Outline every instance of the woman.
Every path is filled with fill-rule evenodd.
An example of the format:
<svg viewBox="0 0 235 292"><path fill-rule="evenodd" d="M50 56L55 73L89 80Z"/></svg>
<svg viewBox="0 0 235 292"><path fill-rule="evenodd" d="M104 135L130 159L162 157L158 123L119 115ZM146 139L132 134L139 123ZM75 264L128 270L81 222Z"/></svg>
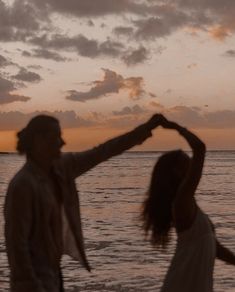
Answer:
<svg viewBox="0 0 235 292"><path fill-rule="evenodd" d="M147 198L144 203L142 215L146 234L151 233L151 241L153 245L165 248L170 240L170 231L173 226L176 230L177 238L177 243L176 250L162 287L161 292L208 292L213 291L213 275L214 261L216 257L230 264L235 264L235 257L233 253L221 245L216 238L213 226L209 219L198 206L194 196L201 177L206 150L205 144L195 135L186 129L175 123L163 118L161 123L162 127L176 130L180 135L184 137L192 149L193 154L191 159L185 152L179 150L171 151L161 156L155 165L152 176Z"/></svg>

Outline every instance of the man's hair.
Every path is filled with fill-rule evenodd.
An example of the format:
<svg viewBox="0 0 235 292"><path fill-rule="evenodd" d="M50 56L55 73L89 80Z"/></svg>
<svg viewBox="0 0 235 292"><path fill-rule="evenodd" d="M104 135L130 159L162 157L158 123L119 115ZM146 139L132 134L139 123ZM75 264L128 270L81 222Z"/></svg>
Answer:
<svg viewBox="0 0 235 292"><path fill-rule="evenodd" d="M16 149L17 150L19 154L24 154L28 155L31 152L35 135L38 134L42 133L42 134L47 132L50 124L55 123L59 124L59 121L55 118L51 116L47 115L38 115L31 119L27 125L27 126L17 133L17 137L18 139Z"/></svg>

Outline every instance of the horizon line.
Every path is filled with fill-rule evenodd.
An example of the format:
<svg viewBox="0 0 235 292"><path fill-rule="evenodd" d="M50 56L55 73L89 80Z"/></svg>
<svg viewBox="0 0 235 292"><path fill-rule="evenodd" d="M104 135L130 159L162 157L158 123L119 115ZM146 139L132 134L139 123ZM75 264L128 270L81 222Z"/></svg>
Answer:
<svg viewBox="0 0 235 292"><path fill-rule="evenodd" d="M120 154L126 153L124 152L135 153L146 152L150 153L163 152L172 151L168 149L166 150L167 149L162 150L164 149L160 150L127 150ZM207 152L228 152L235 151L235 149L207 149ZM21 156L24 156L24 153L23 155L18 153L17 151L0 151L0 155L17 154ZM62 151L62 153L79 153L87 150L83 150L81 151ZM193 150L188 149L190 150L185 150L183 151L189 152Z"/></svg>

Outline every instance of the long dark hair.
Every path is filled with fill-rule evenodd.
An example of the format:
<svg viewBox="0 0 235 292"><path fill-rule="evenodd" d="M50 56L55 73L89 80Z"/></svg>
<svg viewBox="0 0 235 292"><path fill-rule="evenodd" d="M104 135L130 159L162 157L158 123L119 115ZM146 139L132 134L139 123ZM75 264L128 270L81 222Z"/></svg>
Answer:
<svg viewBox="0 0 235 292"><path fill-rule="evenodd" d="M153 170L150 183L149 189L147 193L147 197L143 204L142 218L143 222L143 227L147 236L150 232L150 240L153 245L159 246L165 248L169 240L169 232L172 226L172 202L175 197L178 188L183 178L176 170L182 165L182 161L189 161L189 157L181 150L175 150L166 153L161 156L158 160Z"/></svg>
<svg viewBox="0 0 235 292"><path fill-rule="evenodd" d="M34 140L35 135L40 133L42 134L47 132L50 124L55 123L59 124L59 121L55 118L51 116L47 115L38 115L31 119L27 125L27 126L17 133L17 137L18 139L16 148L19 154L23 154L30 155L32 148Z"/></svg>

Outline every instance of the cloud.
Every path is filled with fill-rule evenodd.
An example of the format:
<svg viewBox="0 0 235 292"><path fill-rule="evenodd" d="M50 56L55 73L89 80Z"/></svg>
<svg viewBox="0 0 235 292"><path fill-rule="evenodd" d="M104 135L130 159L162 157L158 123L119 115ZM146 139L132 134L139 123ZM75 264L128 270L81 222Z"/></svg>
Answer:
<svg viewBox="0 0 235 292"><path fill-rule="evenodd" d="M91 27L94 27L95 26L93 21L90 19L87 21L87 25Z"/></svg>
<svg viewBox="0 0 235 292"><path fill-rule="evenodd" d="M38 74L34 72L26 70L28 69L22 68L21 68L19 72L15 75L12 76L12 78L13 78L20 81L29 82L40 82L42 79L39 74Z"/></svg>
<svg viewBox="0 0 235 292"><path fill-rule="evenodd" d="M116 26L113 30L113 33L119 36L120 35L130 36L132 35L134 31L133 27L119 26L117 28Z"/></svg>
<svg viewBox="0 0 235 292"><path fill-rule="evenodd" d="M137 49L126 53L122 58L124 61L128 66L135 65L141 63L142 63L148 59L148 57L149 53L145 47L142 46Z"/></svg>
<svg viewBox="0 0 235 292"><path fill-rule="evenodd" d="M0 55L0 69L1 67L5 67L13 64L11 63L13 62L11 62L4 57L5 56Z"/></svg>
<svg viewBox="0 0 235 292"><path fill-rule="evenodd" d="M150 97L154 98L158 96L157 95L151 92L148 93Z"/></svg>
<svg viewBox="0 0 235 292"><path fill-rule="evenodd" d="M17 111L12 111L8 112L0 112L0 129L1 131L6 130L17 130L21 129L26 126L30 119L37 115L44 114L50 115L56 117L60 122L62 128L67 128L88 127L94 124L95 123L91 120L87 120L79 116L73 111L56 111L52 112L44 111L38 111L30 113L24 113Z"/></svg>
<svg viewBox="0 0 235 292"><path fill-rule="evenodd" d="M152 101L150 102L150 106L158 109L159 110L165 109L164 108L164 106L158 102Z"/></svg>
<svg viewBox="0 0 235 292"><path fill-rule="evenodd" d="M205 117L207 120L208 127L213 128L234 128L235 126L235 111L233 110L220 110L218 111L205 113Z"/></svg>
<svg viewBox="0 0 235 292"><path fill-rule="evenodd" d="M99 0L99 4L95 3L94 0L72 0L68 1L64 0L29 0L36 5L41 9L48 9L51 11L59 13L68 15L68 14L80 17L101 17L107 15L117 14L117 15L125 13L139 14L143 14L149 8L144 4L138 3L132 0Z"/></svg>
<svg viewBox="0 0 235 292"><path fill-rule="evenodd" d="M87 100L98 99L103 97L108 94L119 93L121 89L128 91L129 98L134 99L138 99L146 93L143 88L143 77L133 77L125 78L119 74L115 72L108 69L102 69L104 73L103 81L98 80L92 82L94 86L90 90L86 92L79 92L75 90L69 90L66 98L70 100L82 102L86 102Z"/></svg>
<svg viewBox="0 0 235 292"><path fill-rule="evenodd" d="M103 121L105 119L105 115L103 113L97 112L91 112L92 118L92 120L99 121Z"/></svg>
<svg viewBox="0 0 235 292"><path fill-rule="evenodd" d="M16 101L20 101L25 102L31 99L32 98L22 95L20 95L13 92L17 89L17 88L16 84L12 81L5 78L0 75L0 104L8 104ZM11 78L23 81L33 82L38 81L39 75L33 72L28 71L25 69L21 68L21 69L17 75L13 76L11 76ZM4 62L9 62L4 58L1 60ZM12 64L14 63L9 63Z"/></svg>
<svg viewBox="0 0 235 292"><path fill-rule="evenodd" d="M44 35L31 38L29 43L31 43L45 49L38 49L34 50L34 54L30 53L26 51L23 52L24 56L46 57L55 57L59 58L58 54L53 56L49 49L64 51L75 52L79 55L85 57L91 58L106 57L116 57L123 61L129 66L138 64L142 63L148 59L150 54L148 50L144 46L140 46L135 49L128 47L119 41L113 40L108 38L104 41L99 41L95 39L89 38L81 34L77 35L71 37L66 35L60 34L56 34L50 35L44 34ZM161 53L161 50L158 51Z"/></svg>
<svg viewBox="0 0 235 292"><path fill-rule="evenodd" d="M91 120L89 120L79 116L73 111L57 111L53 112L40 112L43 113L55 116L60 122L62 128L71 128L84 127L84 126L88 127L93 125L95 123ZM35 113L38 114L38 113L39 112Z"/></svg>
<svg viewBox="0 0 235 292"><path fill-rule="evenodd" d="M147 0L99 0L99 5L93 0L21 0L9 1L12 5L6 5L4 1L0 0L0 42L22 42L28 46L34 46L32 51L27 47L23 54L24 56L48 59L59 62L63 62L68 60L62 53L75 52L80 56L94 59L103 57L112 58L117 58L122 61L128 66L139 64L144 62L150 58L150 53L154 54L150 42L160 38L165 38L182 29L207 32L212 37L221 41L233 34L235 30L235 0L199 0L195 1L181 0L170 0L166 1L158 0L153 1ZM91 30L93 26L101 30L99 20L105 22L106 29L102 31L102 40L99 36L95 38L79 33L79 23L76 35L71 36L73 24L84 22ZM71 21L71 29L65 32L66 28L57 20L61 18L65 21ZM103 16L115 16L115 21L124 24L110 27L109 18ZM122 41L116 37L122 36ZM123 41L126 37L128 41Z"/></svg>
<svg viewBox="0 0 235 292"><path fill-rule="evenodd" d="M220 26L216 26L209 29L209 33L213 38L218 40L220 41L224 41L225 39L226 38L231 35L230 29L227 27L219 25Z"/></svg>
<svg viewBox="0 0 235 292"><path fill-rule="evenodd" d="M103 57L114 58L118 58L123 61L128 66L142 63L149 59L150 55L150 50L140 44L140 41L154 41L158 38L164 38L181 29L190 29L198 31L208 32L210 36L219 40L223 40L235 32L235 24L234 17L235 5L233 0L206 0L190 1L186 0L152 1L144 0L140 1L136 0L99 0L99 5L95 4L94 0L14 0L12 4L7 6L2 0L0 0L0 41L5 42L21 41L28 45L38 46L31 51L23 51L24 56L42 58L57 61L68 61L63 55L58 53L58 51L75 52L82 57L95 58ZM65 21L82 21L90 27L95 25L96 17L100 19L106 15L115 15L120 23L124 20L124 25L120 25L115 27L105 34L103 40L99 39L91 38L85 35L79 34L71 36L72 28L70 32L62 33L64 29L59 23L53 21L54 17L62 16ZM131 49L128 42L117 41L117 36L125 36L133 42L132 46L136 46L138 42L139 47Z"/></svg>
<svg viewBox="0 0 235 292"><path fill-rule="evenodd" d="M92 112L90 117L85 117L77 115L74 111L56 111L52 112L44 111L37 111L29 113L23 113L18 111L0 112L0 131L7 130L18 130L23 128L29 121L33 117L40 114L44 114L51 115L57 118L60 122L62 129L69 128L90 127L94 126L114 128L130 128L147 121L156 111L151 111L142 106L136 105L129 107L123 107L121 110L113 111L112 115L106 116L97 112ZM229 110L223 110L211 112L205 112L199 108L193 108L181 106L169 108L163 108L163 113L167 118L177 122L183 126L195 129L235 129L235 111Z"/></svg>
<svg viewBox="0 0 235 292"><path fill-rule="evenodd" d="M172 94L173 90L172 89L168 89L163 93L168 95Z"/></svg>
<svg viewBox="0 0 235 292"><path fill-rule="evenodd" d="M204 112L201 108L195 107L177 106L167 109L165 109L164 112L169 119L179 122L183 126L194 128L207 128L216 129L231 128L235 128L235 110L223 110L211 112Z"/></svg>
<svg viewBox="0 0 235 292"><path fill-rule="evenodd" d="M131 77L124 79L123 88L129 90L129 97L134 100L138 99L145 95L146 93L144 89L143 90L143 85L144 81L142 77Z"/></svg>
<svg viewBox="0 0 235 292"><path fill-rule="evenodd" d="M169 35L177 29L184 26L188 21L188 16L184 12L180 12L176 10L171 10L173 11L169 12L162 13L158 16L151 16L147 18L140 19L133 21L133 23L137 29L135 35L137 39L152 40L156 38L163 37Z"/></svg>
<svg viewBox="0 0 235 292"><path fill-rule="evenodd" d="M180 123L186 126L193 127L202 127L206 122L205 116L196 110L190 107L184 106L176 106L171 108L170 108L165 112L168 118Z"/></svg>
<svg viewBox="0 0 235 292"><path fill-rule="evenodd" d="M57 50L75 51L80 55L84 57L88 57L93 58L101 56L106 56L113 57L120 56L123 50L123 44L119 42L108 39L106 41L100 42L94 39L90 39L80 34L76 36L71 37L65 36L67 35L56 34L49 37L49 36L45 34L38 37L30 38L30 42L35 45L46 48L51 48Z"/></svg>
<svg viewBox="0 0 235 292"><path fill-rule="evenodd" d="M134 0L99 0L99 6L92 0L24 0L15 0L12 5L7 6L2 0L0 0L0 40L5 41L12 41L19 40L27 42L29 36L39 32L49 31L48 26L50 27L50 32L52 32L52 15L59 14L68 19L74 16L73 20L77 18L84 20L89 26L93 26L95 18L101 18L106 15L115 15L121 19L125 16L126 25L118 26L112 30L114 34L130 36L134 36L138 39L155 40L155 38L167 36L182 28L189 28L207 31L214 37L218 39L223 39L233 33L235 29L234 15L235 5L233 0L200 0L196 1L180 0L175 0L163 1L159 0L153 1L144 0L140 1ZM53 31L57 31L54 26Z"/></svg>
<svg viewBox="0 0 235 292"><path fill-rule="evenodd" d="M235 15L235 2L232 0L227 0L223 1L217 0L201 0L197 1L177 0L178 7L183 9L192 15L195 15L195 22L194 27L206 29L212 37L216 39L221 41L232 34L235 30L234 13ZM201 17L199 16L201 11Z"/></svg>
<svg viewBox="0 0 235 292"><path fill-rule="evenodd" d="M0 92L0 104L7 104L18 101L25 102L29 100L30 100L30 98L26 96L14 94L8 93Z"/></svg>
<svg viewBox="0 0 235 292"><path fill-rule="evenodd" d="M10 80L5 79L0 76L0 88L1 92L6 92L13 91L15 88L13 82L9 81Z"/></svg>
<svg viewBox="0 0 235 292"><path fill-rule="evenodd" d="M38 70L42 69L43 67L39 65L28 65L30 66L26 66L31 69Z"/></svg>
<svg viewBox="0 0 235 292"><path fill-rule="evenodd" d="M192 63L186 66L188 67L186 68L191 69L195 68L199 65L196 63Z"/></svg>
<svg viewBox="0 0 235 292"><path fill-rule="evenodd" d="M0 41L9 41L13 39L14 33L13 29L14 25L12 23L10 14L10 10L5 3L1 0L0 1Z"/></svg>
<svg viewBox="0 0 235 292"><path fill-rule="evenodd" d="M235 30L235 23L234 19L235 3L233 0L227 0L223 1L217 0L213 1L207 0L190 1L186 0L171 0L166 2L158 1L148 1L148 6L146 3L145 13L131 22L135 27L135 36L137 39L152 40L168 36L180 29L190 28L194 31L199 31L208 32L210 36L218 40L222 41L233 34ZM147 5L149 9L147 11Z"/></svg>
<svg viewBox="0 0 235 292"><path fill-rule="evenodd" d="M224 56L229 57L235 57L235 50L229 49L231 50L227 50L224 55Z"/></svg>
<svg viewBox="0 0 235 292"><path fill-rule="evenodd" d="M62 56L56 52L55 51L51 51L46 49L42 49L38 48L40 49L35 49L31 52L26 51L22 51L22 55L26 57L41 58L46 59L53 60L58 62L67 61L68 59Z"/></svg>
<svg viewBox="0 0 235 292"><path fill-rule="evenodd" d="M15 89L14 83L0 76L0 104L8 104L17 101L21 101L25 102L29 100L30 98L28 97L12 93L16 88Z"/></svg>
<svg viewBox="0 0 235 292"><path fill-rule="evenodd" d="M135 16L135 18L141 18L145 22L140 23L138 34L144 37L143 31L147 33L145 38L148 38L167 35L184 26L189 26L201 28L208 27L214 25L226 26L234 30L234 10L235 6L233 0L199 0L195 1L181 0L170 0L166 1L158 0L153 1L145 0L140 1L136 0L99 0L99 6L92 0L69 0L28 0L27 3L29 3L38 9L46 12L63 14L63 15L68 17L73 16L81 18L100 18L107 15L126 16Z"/></svg>
<svg viewBox="0 0 235 292"><path fill-rule="evenodd" d="M40 13L40 11L33 6L30 1L15 0L13 5L11 9L7 11L9 11L9 16L11 24L16 28L21 29L23 29L29 31L37 31L40 27L40 20L45 20L45 13Z"/></svg>
<svg viewBox="0 0 235 292"><path fill-rule="evenodd" d="M122 53L124 47L122 43L115 41L113 41L109 39L107 39L107 40L99 44L98 50L98 54L100 55L109 56L113 57L118 56Z"/></svg>
<svg viewBox="0 0 235 292"><path fill-rule="evenodd" d="M118 111L113 111L113 115L118 116L133 115L137 115L141 114L146 113L146 109L143 108L136 104L132 107L127 107L129 106L124 107L122 110Z"/></svg>
<svg viewBox="0 0 235 292"><path fill-rule="evenodd" d="M108 127L121 128L129 128L145 122L154 114L157 112L160 112L166 116L169 120L173 120L186 127L191 128L219 128L219 129L228 127L235 128L232 117L231 119L226 121L226 111L222 111L220 116L215 117L216 123L212 122L212 118L207 113L200 110L199 108L195 107L177 106L169 108L165 107L161 104L157 102L152 101L149 105L151 107L141 107L138 105L134 107L125 107L118 111L113 111L113 117L107 117L106 121L103 122L110 126ZM221 117L226 122L222 123L220 121ZM216 115L216 111L211 113L212 116ZM235 110L231 115L235 115Z"/></svg>
<svg viewBox="0 0 235 292"><path fill-rule="evenodd" d="M30 2L19 0L15 0L12 5L7 5L1 0L0 1L0 41L4 42L11 41L9 42L18 41L27 41L27 36L31 35L35 32L40 30L41 26L41 21L48 21L46 13L41 13L43 12L39 10Z"/></svg>

